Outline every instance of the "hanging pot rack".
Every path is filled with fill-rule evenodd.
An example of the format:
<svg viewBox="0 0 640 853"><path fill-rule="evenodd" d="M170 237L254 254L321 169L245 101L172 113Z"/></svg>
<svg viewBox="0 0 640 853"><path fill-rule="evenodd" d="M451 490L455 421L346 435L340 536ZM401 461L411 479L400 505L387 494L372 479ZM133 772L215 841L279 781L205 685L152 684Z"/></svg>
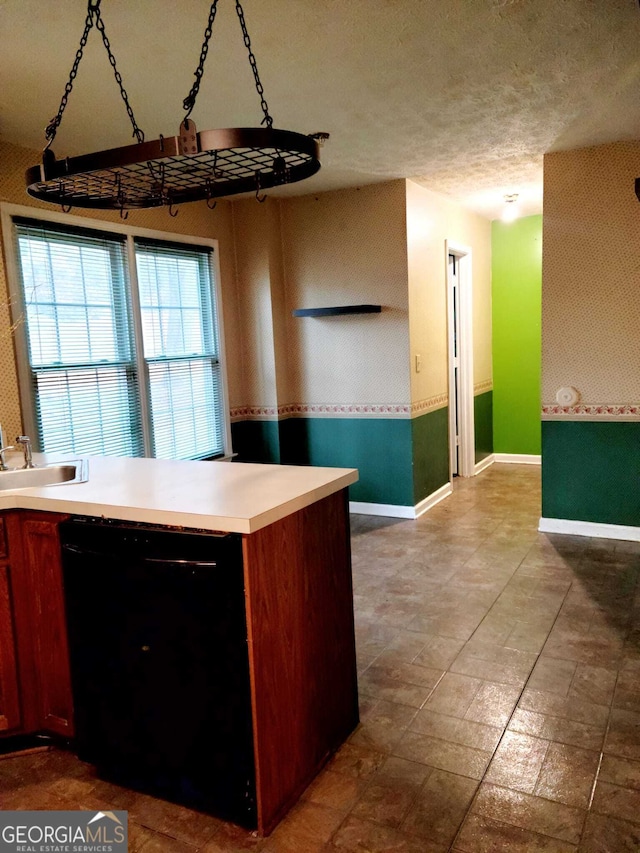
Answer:
<svg viewBox="0 0 640 853"><path fill-rule="evenodd" d="M122 216L129 209L168 206L173 216L175 206L185 202L205 200L211 208L218 197L254 192L258 201L263 201L262 190L303 180L315 174L320 168L319 147L329 136L325 133L306 135L292 131L275 129L268 108L239 0L235 4L264 116L261 127L226 128L198 132L191 116L199 89L219 0L213 0L193 86L183 103L185 113L178 135L147 142L137 124L104 27L99 0L89 0L84 30L57 114L44 131L47 140L41 163L28 169L26 175L27 192L38 200L60 205L66 212L73 207L120 210ZM78 156L56 159L51 147L68 101L90 31L94 25L99 30L137 140L136 144Z"/></svg>

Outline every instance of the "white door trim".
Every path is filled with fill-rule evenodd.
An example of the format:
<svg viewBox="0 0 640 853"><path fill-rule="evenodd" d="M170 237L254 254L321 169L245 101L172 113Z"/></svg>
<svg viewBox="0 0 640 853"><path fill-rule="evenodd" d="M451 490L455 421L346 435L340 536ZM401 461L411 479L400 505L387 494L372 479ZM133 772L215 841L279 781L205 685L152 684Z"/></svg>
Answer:
<svg viewBox="0 0 640 853"><path fill-rule="evenodd" d="M445 260L447 275L448 332L450 336L453 324L453 304L448 272L449 255L454 255L458 262L458 302L460 338L458 347L459 355L459 436L460 440L458 462L458 475L464 477L475 476L474 396L473 381L473 324L472 301L472 251L471 247L445 239ZM451 386L453 371L449 369L449 401L453 399L454 390ZM453 426L452 406L450 404L450 442Z"/></svg>

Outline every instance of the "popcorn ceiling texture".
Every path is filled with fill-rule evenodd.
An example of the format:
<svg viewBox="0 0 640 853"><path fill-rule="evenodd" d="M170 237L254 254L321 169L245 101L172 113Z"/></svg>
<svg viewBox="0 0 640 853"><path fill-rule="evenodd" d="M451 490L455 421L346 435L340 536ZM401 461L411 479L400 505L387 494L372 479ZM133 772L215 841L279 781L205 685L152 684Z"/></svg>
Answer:
<svg viewBox="0 0 640 853"><path fill-rule="evenodd" d="M545 157L544 180L542 320L542 401L547 414L563 417L611 416L605 407L637 406L640 402L640 207L634 191L634 181L640 174L640 142L619 143L550 154ZM556 392L562 386L574 386L581 395L580 406L566 412L557 411Z"/></svg>
<svg viewBox="0 0 640 853"><path fill-rule="evenodd" d="M323 153L323 169L306 184L303 193L400 178L415 178L434 191L449 193L459 201L485 187L499 190L540 181L542 153L637 137L638 94L637 71L640 18L635 0L302 0L250 3L246 19L275 125L306 133L326 129L332 136ZM103 15L138 122L150 138L175 133L202 37L208 5L200 0L142 0L110 3ZM43 126L59 102L80 35L85 9L77 0L3 2L3 48L0 58L2 132L5 139L36 149L43 143ZM55 148L59 157L126 144L130 136L129 123L96 32L90 37ZM256 125L262 117L232 3L220 3L195 119L200 128ZM282 192L300 193L296 185Z"/></svg>

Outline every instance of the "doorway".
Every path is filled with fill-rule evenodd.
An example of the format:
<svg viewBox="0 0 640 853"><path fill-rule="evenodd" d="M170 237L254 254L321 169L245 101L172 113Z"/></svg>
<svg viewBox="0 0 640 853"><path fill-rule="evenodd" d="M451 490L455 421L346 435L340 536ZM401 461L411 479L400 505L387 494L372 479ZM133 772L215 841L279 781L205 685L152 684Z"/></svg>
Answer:
<svg viewBox="0 0 640 853"><path fill-rule="evenodd" d="M469 477L475 474L475 455L473 381L472 271L471 264L471 248L446 241L448 328L448 376L450 477Z"/></svg>

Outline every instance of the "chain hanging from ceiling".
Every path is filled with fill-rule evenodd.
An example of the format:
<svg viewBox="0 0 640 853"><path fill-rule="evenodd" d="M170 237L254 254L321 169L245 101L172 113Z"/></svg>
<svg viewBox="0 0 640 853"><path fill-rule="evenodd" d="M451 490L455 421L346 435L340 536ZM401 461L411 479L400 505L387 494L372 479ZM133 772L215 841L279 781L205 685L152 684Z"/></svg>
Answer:
<svg viewBox="0 0 640 853"><path fill-rule="evenodd" d="M307 179L320 169L318 148L329 136L325 133L306 135L290 131L274 129L253 53L241 3L236 0L235 5L263 113L262 127L218 129L198 132L191 116L201 83L219 0L212 1L193 85L183 104L185 112L178 135L147 142L136 121L106 33L99 0L89 0L84 29L58 111L45 130L46 144L40 164L29 169L26 174L27 192L39 200L60 205L66 212L73 207L119 210L124 218L128 209L168 206L171 215L176 215L175 206L185 202L204 200L213 208L216 198L254 191L259 202L264 200L262 190ZM119 148L57 160L51 148L68 102L90 32L95 24L100 34L138 143Z"/></svg>

